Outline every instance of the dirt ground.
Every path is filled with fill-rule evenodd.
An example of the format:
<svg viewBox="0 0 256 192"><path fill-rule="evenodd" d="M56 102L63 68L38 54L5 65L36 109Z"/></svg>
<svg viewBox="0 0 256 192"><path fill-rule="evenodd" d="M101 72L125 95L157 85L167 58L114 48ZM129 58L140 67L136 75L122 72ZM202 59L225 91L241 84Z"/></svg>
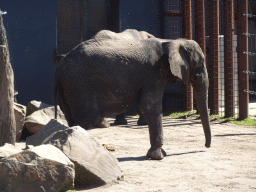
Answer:
<svg viewBox="0 0 256 192"><path fill-rule="evenodd" d="M113 126L114 118L109 118L112 127L104 129L92 129L88 131L102 144L106 144L116 150L111 153L119 160L119 165L124 173L124 180L111 183L100 187L84 190L75 190L78 191L122 192L131 191L149 192L182 191L223 191L256 192L256 127L247 127L215 121L211 121L212 139L212 146L208 149L204 147L205 140L202 126L200 120L195 118L183 119L177 119L168 117L163 118L164 134L164 148L168 155L162 160L150 160L145 156L150 146L149 141L149 135L147 126L137 126L136 122L139 117L133 116L128 116L128 125L124 126Z"/></svg>

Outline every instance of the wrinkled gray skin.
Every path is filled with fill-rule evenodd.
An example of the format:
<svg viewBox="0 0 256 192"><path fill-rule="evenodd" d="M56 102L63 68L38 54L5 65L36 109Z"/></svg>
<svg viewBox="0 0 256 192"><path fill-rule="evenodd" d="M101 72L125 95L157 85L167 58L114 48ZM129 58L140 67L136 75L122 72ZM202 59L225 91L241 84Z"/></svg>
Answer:
<svg viewBox="0 0 256 192"><path fill-rule="evenodd" d="M166 154L162 148L163 144L162 109L162 101L164 90L170 76L174 75L186 83L190 81L194 89L194 95L195 99L201 119L206 139L205 147L210 147L211 140L211 136L208 111L208 75L204 62L204 56L200 47L195 41L182 39L173 40L169 40L154 38L140 40L128 39L94 38L80 44L76 47L65 57L58 64L55 75L55 84L54 88L55 106L58 100L61 110L63 111L70 126L79 125L86 129L98 124L103 121L106 116L119 114L139 105L141 114L145 116L148 122L151 147L146 155L153 159L162 159Z"/></svg>
<svg viewBox="0 0 256 192"><path fill-rule="evenodd" d="M132 29L127 29L121 33L115 33L111 31L107 30L103 30L97 33L93 38L96 39L103 39L101 38L108 39L117 39L136 40L140 40L144 39L155 38L153 35L148 33L144 31L139 31ZM124 113L117 115L114 124L117 125L125 125L127 124L127 120L125 119L126 115L127 114ZM138 125L147 125L148 123L144 115L140 115L140 116L137 122ZM95 127L102 128L106 128L110 126L105 119L102 121L97 125L95 125Z"/></svg>

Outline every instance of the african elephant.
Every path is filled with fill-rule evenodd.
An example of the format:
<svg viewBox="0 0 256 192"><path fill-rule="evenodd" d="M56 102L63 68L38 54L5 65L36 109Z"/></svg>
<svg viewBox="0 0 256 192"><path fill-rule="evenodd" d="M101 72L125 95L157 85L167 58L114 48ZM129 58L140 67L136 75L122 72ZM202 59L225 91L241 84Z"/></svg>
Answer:
<svg viewBox="0 0 256 192"><path fill-rule="evenodd" d="M116 33L108 30L104 30L100 31L91 38L94 39L104 39L121 40L119 39L126 40L140 40L144 39L155 38L153 35L148 33L144 31L138 31L134 29L127 29L121 33Z"/></svg>
<svg viewBox="0 0 256 192"><path fill-rule="evenodd" d="M116 118L114 124L117 125L127 125L128 123L126 119L126 113L122 113L118 115L116 115ZM140 114L139 118L137 122L138 125L148 125L148 124L147 120L143 114Z"/></svg>
<svg viewBox="0 0 256 192"><path fill-rule="evenodd" d="M145 39L154 38L154 36L144 31L139 31L132 29L127 29L121 33L115 33L111 31L107 30L103 30L97 33L93 38L96 39L103 39L101 38L108 39L117 39L136 40L140 40ZM127 123L126 117L126 113L122 113L118 115L117 114L114 124L117 125L126 125ZM138 125L146 125L148 124L146 118L143 116L145 115L140 114L140 116L137 122ZM101 128L109 127L109 125L105 119L98 124L93 126Z"/></svg>
<svg viewBox="0 0 256 192"><path fill-rule="evenodd" d="M167 82L175 77L179 78L186 83L191 82L194 89L194 95L202 123L206 140L205 146L210 148L211 140L211 135L208 110L208 76L203 54L201 48L195 41L183 39L171 40L155 38L144 39L140 40L130 39L93 38L78 45L58 63L55 74L54 91L54 97L55 107L58 103L63 111L70 126L79 125L84 128L87 129L102 122L106 116L120 114L134 107L139 106L141 113L147 118L149 130L151 147L146 155L152 159L162 159L166 154L162 148L163 144L162 111L162 99Z"/></svg>

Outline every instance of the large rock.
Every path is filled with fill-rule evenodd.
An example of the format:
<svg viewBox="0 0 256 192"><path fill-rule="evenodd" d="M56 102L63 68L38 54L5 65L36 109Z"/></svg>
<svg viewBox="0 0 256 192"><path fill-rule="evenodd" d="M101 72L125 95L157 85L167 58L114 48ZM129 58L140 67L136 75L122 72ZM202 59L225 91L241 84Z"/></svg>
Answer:
<svg viewBox="0 0 256 192"><path fill-rule="evenodd" d="M16 123L16 140L20 139L22 132L25 120L26 114L26 106L19 104L15 102L14 103L14 112Z"/></svg>
<svg viewBox="0 0 256 192"><path fill-rule="evenodd" d="M57 147L63 151L67 156L75 165L75 170L76 176L75 181L75 185L79 187L84 187L93 184L103 184L108 183L112 181L121 179L123 177L123 173L118 165L118 160L96 141L86 130L78 126L67 128L56 132L49 136L49 134L41 134L40 138L37 136L42 130L36 134L31 136L27 141L27 145L40 145L41 140L45 144L51 144ZM32 138L35 137L35 139Z"/></svg>
<svg viewBox="0 0 256 192"><path fill-rule="evenodd" d="M21 149L20 145L16 144L15 146L11 144L7 143L4 146L0 147L0 160L2 159L10 156L20 152L22 151L22 147Z"/></svg>
<svg viewBox="0 0 256 192"><path fill-rule="evenodd" d="M25 118L25 126L29 132L33 134L36 133L42 129L45 125L49 123L50 120L55 118L55 110L53 106L52 107L48 107L34 112L30 115ZM57 119L64 123L64 124L68 125L64 115L60 109L59 108Z"/></svg>
<svg viewBox="0 0 256 192"><path fill-rule="evenodd" d="M51 145L42 145L28 150L23 151L3 159L0 162L0 190L4 190L6 192L47 192L52 192L65 191L70 189L74 189L74 180L75 176L74 165L59 149Z"/></svg>
<svg viewBox="0 0 256 192"><path fill-rule="evenodd" d="M31 115L32 113L38 110L45 109L43 108L51 107L51 105L46 104L40 101L33 100L29 102L27 106L27 110L26 112L27 116Z"/></svg>
<svg viewBox="0 0 256 192"><path fill-rule="evenodd" d="M52 119L51 119L48 124L45 125L40 131L29 137L27 137L26 142L27 146L28 145L38 146L45 142L44 140L51 136L54 133L58 131L67 129L70 128L58 120Z"/></svg>

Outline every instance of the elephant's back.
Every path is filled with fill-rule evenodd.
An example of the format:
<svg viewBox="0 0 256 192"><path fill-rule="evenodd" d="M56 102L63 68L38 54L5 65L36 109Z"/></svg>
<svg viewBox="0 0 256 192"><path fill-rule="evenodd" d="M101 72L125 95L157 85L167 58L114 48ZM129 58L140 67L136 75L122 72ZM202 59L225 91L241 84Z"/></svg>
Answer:
<svg viewBox="0 0 256 192"><path fill-rule="evenodd" d="M131 91L140 89L144 82L148 78L148 73L151 69L156 61L152 58L156 52L152 47L151 43L146 40L139 41L137 40L132 41L122 40L118 40L114 41L110 39L105 40L93 39L80 44L74 49L64 58L62 69L66 76L63 77L75 82L79 81L80 82L87 86L95 87L99 87L100 90L111 85L113 90L126 91Z"/></svg>

